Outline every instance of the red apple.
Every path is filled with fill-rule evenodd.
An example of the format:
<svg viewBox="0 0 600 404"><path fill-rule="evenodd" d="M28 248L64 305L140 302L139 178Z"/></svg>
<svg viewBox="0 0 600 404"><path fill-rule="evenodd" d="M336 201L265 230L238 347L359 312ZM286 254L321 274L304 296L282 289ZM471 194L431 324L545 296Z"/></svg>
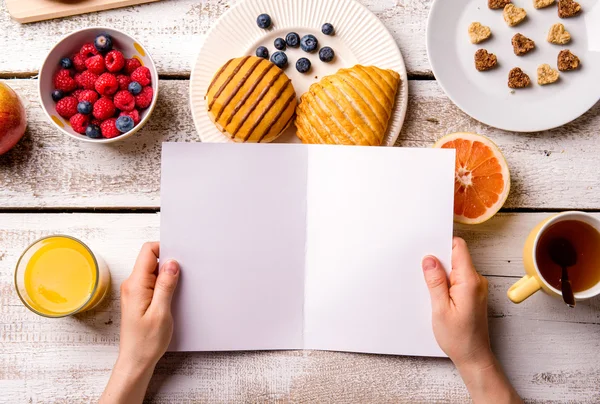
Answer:
<svg viewBox="0 0 600 404"><path fill-rule="evenodd" d="M25 110L18 96L9 86L4 83L0 82L0 156L9 150L21 139L25 132L27 123Z"/></svg>

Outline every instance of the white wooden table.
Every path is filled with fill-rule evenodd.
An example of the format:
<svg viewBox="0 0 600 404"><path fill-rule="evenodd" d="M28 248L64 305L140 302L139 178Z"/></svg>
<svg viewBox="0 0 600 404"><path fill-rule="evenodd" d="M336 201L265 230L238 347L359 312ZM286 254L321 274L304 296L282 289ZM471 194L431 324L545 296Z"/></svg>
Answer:
<svg viewBox="0 0 600 404"><path fill-rule="evenodd" d="M0 78L5 80L26 100L29 119L28 134L12 152L0 157L0 403L93 402L100 396L116 357L119 337L119 285L128 275L142 242L159 238L160 147L163 141L197 142L188 104L188 78L200 38L215 20L233 4L234 0L166 0L152 4L22 26L11 20L0 1ZM539 293L519 306L511 304L504 293L522 273L521 249L528 231L549 213L571 208L600 212L600 104L574 122L556 130L532 134L510 133L490 128L468 117L449 101L432 76L425 49L425 29L430 0L360 0L385 23L401 47L410 76L408 115L397 145L427 147L444 134L456 131L474 131L490 136L502 147L512 171L513 189L503 212L483 226L457 227L455 232L469 241L477 268L490 279L490 325L493 347L519 393L530 403L600 403L600 299L584 302L572 311L559 302ZM305 351L202 354L169 354L159 363L147 398L153 402L465 402L469 396L450 360ZM45 54L63 34L91 25L113 26L130 32L144 44L155 58L161 77L159 101L153 118L137 136L116 146L99 147L69 139L52 128L38 104L36 74ZM99 309L70 319L53 320L37 317L21 305L13 287L13 270L20 253L31 241L54 232L75 235L95 246L109 263L114 280L110 296Z"/></svg>

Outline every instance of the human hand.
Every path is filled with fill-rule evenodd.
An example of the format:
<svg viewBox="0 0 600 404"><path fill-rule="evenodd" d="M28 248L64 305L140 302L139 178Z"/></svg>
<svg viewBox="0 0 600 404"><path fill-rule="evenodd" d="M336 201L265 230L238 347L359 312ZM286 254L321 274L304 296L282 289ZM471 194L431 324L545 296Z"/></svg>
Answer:
<svg viewBox="0 0 600 404"><path fill-rule="evenodd" d="M143 244L130 277L121 286L121 326L119 356L107 385L99 401L102 404L123 404L142 403L156 364L166 351L171 339L173 330L173 321L171 313L171 300L179 279L179 264L175 261L167 261L157 274L159 251L159 242Z"/></svg>
<svg viewBox="0 0 600 404"><path fill-rule="evenodd" d="M426 282L430 292L433 314L432 318L434 335L440 347L458 367L469 364L474 364L480 367L489 366L494 360L489 339L487 310L488 288L487 279L478 274L472 263L466 242L460 238L454 238L452 254L452 268L449 278L449 282L443 267L437 258L430 256L424 258L422 265Z"/></svg>
<svg viewBox="0 0 600 404"><path fill-rule="evenodd" d="M130 277L121 284L121 324L119 362L129 364L144 369L153 369L158 361L165 353L171 340L173 329L173 320L171 312L171 300L179 279L179 264L175 261L167 261L157 273L159 252L159 242L144 243L137 259Z"/></svg>
<svg viewBox="0 0 600 404"><path fill-rule="evenodd" d="M434 334L439 345L455 364L464 381L474 403L523 403L510 383L492 352L490 345L487 311L488 289L487 279L478 274L474 267L465 240L454 237L452 255L452 269L448 280L443 267L437 258L429 256L424 258L422 265L425 279L430 293L432 305L432 322Z"/></svg>

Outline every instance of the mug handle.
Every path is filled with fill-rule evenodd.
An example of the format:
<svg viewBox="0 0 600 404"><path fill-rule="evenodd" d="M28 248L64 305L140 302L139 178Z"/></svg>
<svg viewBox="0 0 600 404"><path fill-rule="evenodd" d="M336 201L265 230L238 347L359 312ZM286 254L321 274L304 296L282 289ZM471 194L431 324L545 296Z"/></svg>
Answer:
<svg viewBox="0 0 600 404"><path fill-rule="evenodd" d="M508 298L514 303L520 303L529 297L536 292L542 288L538 280L534 277L530 275L526 275L510 287L507 293Z"/></svg>

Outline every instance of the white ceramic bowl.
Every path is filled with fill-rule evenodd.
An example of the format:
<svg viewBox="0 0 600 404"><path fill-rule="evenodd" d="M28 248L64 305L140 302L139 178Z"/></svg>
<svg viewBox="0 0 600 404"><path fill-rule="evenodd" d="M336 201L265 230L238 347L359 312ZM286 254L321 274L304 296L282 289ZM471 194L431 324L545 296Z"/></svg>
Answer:
<svg viewBox="0 0 600 404"><path fill-rule="evenodd" d="M39 97L43 109L50 120L58 130L71 137L79 140L96 143L113 143L132 136L147 122L155 107L158 96L158 74L154 63L148 52L142 45L129 35L113 28L103 27L92 27L76 31L62 38L50 51L43 62L39 74ZM121 51L126 58L136 58L150 70L152 78L153 98L151 105L140 113L140 122L130 131L111 139L102 138L98 139L93 139L78 133L72 129L68 120L62 117L56 112L55 103L50 94L54 91L53 77L60 68L60 60L65 57L69 57L78 52L83 44L94 41L95 37L101 33L108 33L112 38L114 49Z"/></svg>

